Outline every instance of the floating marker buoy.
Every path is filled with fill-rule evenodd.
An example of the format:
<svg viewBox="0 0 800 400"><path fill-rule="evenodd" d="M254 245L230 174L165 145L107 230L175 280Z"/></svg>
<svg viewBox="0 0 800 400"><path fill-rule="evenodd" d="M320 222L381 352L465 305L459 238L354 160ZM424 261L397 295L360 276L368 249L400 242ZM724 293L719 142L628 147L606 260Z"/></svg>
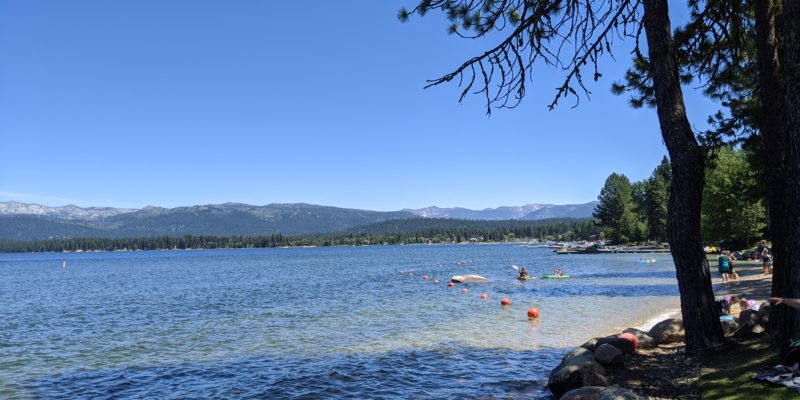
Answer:
<svg viewBox="0 0 800 400"><path fill-rule="evenodd" d="M434 280L432 281L434 284L438 284L439 282L439 280Z"/></svg>
<svg viewBox="0 0 800 400"><path fill-rule="evenodd" d="M409 276L413 276L413 272L409 272L409 274L408 272Z"/></svg>
<svg viewBox="0 0 800 400"><path fill-rule="evenodd" d="M538 309L534 308L529 308L527 312L528 317L533 319L538 318L539 318L539 313Z"/></svg>
<svg viewBox="0 0 800 400"><path fill-rule="evenodd" d="M619 338L628 340L632 342L634 347L634 350L638 349L638 338L634 335L630 333L625 333L618 335L618 339Z"/></svg>
<svg viewBox="0 0 800 400"><path fill-rule="evenodd" d="M501 305L505 305L504 306L512 304L508 298L504 298L502 299L501 300Z"/></svg>
<svg viewBox="0 0 800 400"><path fill-rule="evenodd" d="M484 293L480 295L480 298L485 300L486 298L487 300L488 296L486 293Z"/></svg>
<svg viewBox="0 0 800 400"><path fill-rule="evenodd" d="M467 288L462 288L462 293L466 293L468 292Z"/></svg>
<svg viewBox="0 0 800 400"><path fill-rule="evenodd" d="M451 282L449 283L448 284L449 287L453 287L456 285L452 282Z"/></svg>
<svg viewBox="0 0 800 400"><path fill-rule="evenodd" d="M427 280L429 279L428 275L424 275L422 278L423 280Z"/></svg>

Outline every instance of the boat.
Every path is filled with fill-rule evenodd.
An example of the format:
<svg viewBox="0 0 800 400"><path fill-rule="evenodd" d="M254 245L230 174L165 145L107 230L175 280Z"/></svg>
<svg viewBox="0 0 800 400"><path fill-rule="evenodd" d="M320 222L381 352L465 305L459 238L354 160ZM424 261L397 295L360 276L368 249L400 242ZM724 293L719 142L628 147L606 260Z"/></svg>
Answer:
<svg viewBox="0 0 800 400"><path fill-rule="evenodd" d="M548 279L556 279L571 278L571 276L567 275L543 275L543 278Z"/></svg>
<svg viewBox="0 0 800 400"><path fill-rule="evenodd" d="M526 275L522 276L518 276L518 278L516 279L523 281L527 280L531 280L535 279L535 277L531 275Z"/></svg>
<svg viewBox="0 0 800 400"><path fill-rule="evenodd" d="M459 283L482 282L491 282L491 280L482 276L478 275L466 275L460 276L458 275L451 278L451 282L455 283Z"/></svg>
<svg viewBox="0 0 800 400"><path fill-rule="evenodd" d="M616 253L621 249L615 246L593 245L577 252L580 254L609 254Z"/></svg>

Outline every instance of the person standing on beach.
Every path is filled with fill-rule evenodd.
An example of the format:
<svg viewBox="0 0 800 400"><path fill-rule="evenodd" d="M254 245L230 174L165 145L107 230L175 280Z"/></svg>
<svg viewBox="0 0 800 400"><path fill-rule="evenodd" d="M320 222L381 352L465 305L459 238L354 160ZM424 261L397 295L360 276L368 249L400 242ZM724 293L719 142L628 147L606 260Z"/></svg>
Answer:
<svg viewBox="0 0 800 400"><path fill-rule="evenodd" d="M735 271L735 263L738 259L733 255L731 251L727 251L726 254L728 259L729 267L729 280L734 280L738 279L738 275Z"/></svg>
<svg viewBox="0 0 800 400"><path fill-rule="evenodd" d="M725 283L729 280L729 276L731 269L731 261L729 257L727 251L723 251L718 258L718 269L722 277L722 282Z"/></svg>
<svg viewBox="0 0 800 400"><path fill-rule="evenodd" d="M756 249L756 253L755 255L757 258L760 257L764 249L766 248L768 249L767 245L767 241L765 239L761 239L763 240L760 240L759 244Z"/></svg>
<svg viewBox="0 0 800 400"><path fill-rule="evenodd" d="M762 269L764 275L768 275L771 271L772 261L772 257L770 249L765 245L761 251L760 255L762 262Z"/></svg>

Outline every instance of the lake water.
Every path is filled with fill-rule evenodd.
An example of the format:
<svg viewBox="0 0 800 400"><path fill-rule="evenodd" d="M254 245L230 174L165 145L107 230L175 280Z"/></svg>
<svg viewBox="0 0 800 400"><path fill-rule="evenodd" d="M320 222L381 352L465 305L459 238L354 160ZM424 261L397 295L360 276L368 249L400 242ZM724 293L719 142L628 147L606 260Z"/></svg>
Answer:
<svg viewBox="0 0 800 400"><path fill-rule="evenodd" d="M678 290L670 254L657 254L654 265L637 262L643 255L555 255L552 251L509 245L454 245L343 248L269 249L54 254L0 254L0 398L74 399L79 398L215 398L314 399L415 398L419 399L508 398L546 396L547 374L570 348L592 338L647 324L650 318L678 308ZM518 281L511 260L538 277L560 266L574 278ZM481 274L495 281L447 287L451 275ZM529 307L539 308L542 317L532 321L525 314ZM513 301L510 307L500 307L503 296Z"/></svg>

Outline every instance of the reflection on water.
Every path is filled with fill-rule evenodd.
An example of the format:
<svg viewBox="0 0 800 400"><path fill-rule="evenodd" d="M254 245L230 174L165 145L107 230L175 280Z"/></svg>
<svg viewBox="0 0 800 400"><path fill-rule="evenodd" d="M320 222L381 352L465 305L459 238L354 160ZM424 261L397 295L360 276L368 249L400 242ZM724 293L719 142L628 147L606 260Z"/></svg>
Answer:
<svg viewBox="0 0 800 400"><path fill-rule="evenodd" d="M656 264L637 263L639 255L555 255L551 251L506 245L463 245L354 248L282 249L125 253L0 255L0 363L0 397L47 398L104 397L320 398L409 397L424 398L529 397L542 391L548 373L568 348L591 338L640 324L664 310L677 308L677 289L670 255L658 255ZM517 281L511 260L538 277L560 266L574 279ZM451 275L478 274L494 279L491 283L446 286ZM527 320L527 307L537 307L543 316L537 321ZM509 308L498 305L503 296L513 301ZM489 300L478 298L485 291Z"/></svg>

